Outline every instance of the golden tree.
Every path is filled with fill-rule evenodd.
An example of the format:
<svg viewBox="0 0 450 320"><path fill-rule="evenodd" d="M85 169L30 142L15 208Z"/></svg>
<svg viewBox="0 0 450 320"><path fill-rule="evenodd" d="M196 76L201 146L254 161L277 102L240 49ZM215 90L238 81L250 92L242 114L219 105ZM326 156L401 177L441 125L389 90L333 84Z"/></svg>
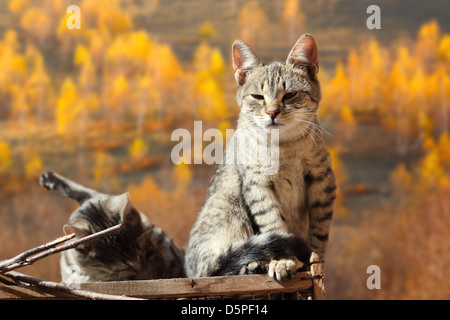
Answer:
<svg viewBox="0 0 450 320"><path fill-rule="evenodd" d="M418 33L418 37L417 42L415 48L415 54L417 61L417 65L421 68L428 71L432 70L436 56L438 52L439 39L440 35L440 29L438 23L434 20L423 25L420 29Z"/></svg>
<svg viewBox="0 0 450 320"><path fill-rule="evenodd" d="M245 4L242 8L239 14L237 23L239 32L240 32L239 37L244 41L250 44L254 49L258 51L263 43L266 37L266 32L260 32L264 27L268 25L268 21L266 15L264 11L260 6L258 1L253 0Z"/></svg>
<svg viewBox="0 0 450 320"><path fill-rule="evenodd" d="M44 58L36 47L28 46L26 51L25 56L31 69L31 74L27 79L25 85L25 91L27 94L27 99L30 103L30 106L37 121L41 123L44 119L49 118L54 106L55 100L53 84L47 72L47 67L46 69Z"/></svg>
<svg viewBox="0 0 450 320"><path fill-rule="evenodd" d="M0 141L0 174L2 174L7 173L11 165L11 161L12 153L8 143L3 141Z"/></svg>
<svg viewBox="0 0 450 320"><path fill-rule="evenodd" d="M21 18L20 23L21 28L33 39L37 41L41 45L43 45L50 35L52 31L52 22L48 15L40 9L35 7L30 7L24 12Z"/></svg>
<svg viewBox="0 0 450 320"><path fill-rule="evenodd" d="M305 17L302 11L301 4L301 0L288 0L284 2L284 7L282 15L282 23L279 25L282 26L282 34L286 36L287 43L291 44L295 43L297 39L299 34L304 31Z"/></svg>
<svg viewBox="0 0 450 320"><path fill-rule="evenodd" d="M74 133L74 128L76 124L82 110L81 110L78 97L79 95L76 87L74 83L70 78L66 78L61 87L59 96L58 96L56 104L55 118L56 122L56 130L59 135L70 135Z"/></svg>
<svg viewBox="0 0 450 320"><path fill-rule="evenodd" d="M147 143L140 137L138 135L133 141L130 147L128 152L132 162L137 162L143 159L147 154L149 147Z"/></svg>

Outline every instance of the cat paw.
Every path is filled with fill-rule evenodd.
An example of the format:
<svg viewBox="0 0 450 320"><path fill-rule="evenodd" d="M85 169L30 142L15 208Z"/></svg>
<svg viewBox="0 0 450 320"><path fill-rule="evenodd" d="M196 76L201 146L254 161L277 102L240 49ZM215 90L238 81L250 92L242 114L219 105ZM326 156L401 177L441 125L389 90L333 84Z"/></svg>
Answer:
<svg viewBox="0 0 450 320"><path fill-rule="evenodd" d="M266 268L264 263L260 261L254 261L242 267L239 273L239 275L257 274L261 274L265 272Z"/></svg>
<svg viewBox="0 0 450 320"><path fill-rule="evenodd" d="M49 190L55 190L58 180L52 170L41 175L39 179L39 184L45 188Z"/></svg>
<svg viewBox="0 0 450 320"><path fill-rule="evenodd" d="M297 261L294 257L293 259L287 259L273 260L269 263L268 270L268 275L276 280L280 282L283 281L291 279L295 274L298 268L297 265Z"/></svg>

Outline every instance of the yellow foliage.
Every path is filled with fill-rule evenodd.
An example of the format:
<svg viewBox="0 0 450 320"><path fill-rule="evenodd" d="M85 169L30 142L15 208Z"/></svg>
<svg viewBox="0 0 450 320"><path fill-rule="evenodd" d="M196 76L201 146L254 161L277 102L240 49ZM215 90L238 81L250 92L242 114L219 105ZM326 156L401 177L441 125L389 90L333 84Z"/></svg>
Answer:
<svg viewBox="0 0 450 320"><path fill-rule="evenodd" d="M74 56L74 64L78 66L83 64L87 61L90 60L90 55L87 48L83 45L79 44L76 48Z"/></svg>
<svg viewBox="0 0 450 320"><path fill-rule="evenodd" d="M93 111L95 110L99 110L101 105L101 102L96 93L91 93L82 98L83 107L81 107L85 110L89 110Z"/></svg>
<svg viewBox="0 0 450 320"><path fill-rule="evenodd" d="M342 90L343 89L344 90L348 87L349 81L349 80L345 72L342 62L341 61L337 63L336 67L335 76L333 79L333 84Z"/></svg>
<svg viewBox="0 0 450 320"><path fill-rule="evenodd" d="M346 67L341 63L337 63L334 77L323 83L323 99L320 110L321 114L332 112L342 122L348 116L351 123L350 110L356 123L361 120L379 121L388 129L394 131L398 138L399 153L407 149L416 141L446 130L450 112L450 72L448 50L450 46L450 34L441 36L438 23L434 21L423 25L417 36L416 45L412 48L400 44L395 50L395 58L391 63L390 53L381 46L376 40L372 39L358 50L351 50Z"/></svg>
<svg viewBox="0 0 450 320"><path fill-rule="evenodd" d="M142 31L126 33L118 35L106 51L106 62L110 64L114 68L125 64L131 66L139 66L142 68L149 56L152 49L152 44L146 32Z"/></svg>
<svg viewBox="0 0 450 320"><path fill-rule="evenodd" d="M32 155L28 160L25 167L26 177L29 178L34 178L38 176L41 173L42 169L42 164L41 159L36 155Z"/></svg>
<svg viewBox="0 0 450 320"><path fill-rule="evenodd" d="M96 11L97 15L97 25L99 29L106 28L110 34L115 35L124 32L132 30L133 26L132 21L130 16L122 12L120 5L118 0L109 0L101 7L102 9Z"/></svg>
<svg viewBox="0 0 450 320"><path fill-rule="evenodd" d="M18 14L24 11L26 7L30 5L30 0L11 0L8 5L9 10L13 13L16 14Z"/></svg>
<svg viewBox="0 0 450 320"><path fill-rule="evenodd" d="M439 42L440 31L439 24L434 20L424 24L420 29L418 33L418 42L416 46L417 54L420 59L424 59L436 53L436 49ZM419 62L424 62L423 60Z"/></svg>
<svg viewBox="0 0 450 320"><path fill-rule="evenodd" d="M245 4L242 8L239 14L238 19L238 30L240 30L240 39L243 39L254 47L258 47L259 43L263 41L266 33L261 31L264 27L268 25L268 21L266 15L264 11L260 6L258 1L253 0Z"/></svg>
<svg viewBox="0 0 450 320"><path fill-rule="evenodd" d="M18 85L11 85L10 90L12 97L11 105L12 109L11 117L16 119L20 122L26 120L27 117L30 113L31 109L26 96L26 92L22 88L17 86Z"/></svg>
<svg viewBox="0 0 450 320"><path fill-rule="evenodd" d="M335 212L338 217L344 217L347 215L348 211L343 204L344 197L342 191L342 189L347 179L345 173L344 168L340 159L339 158L338 151L334 148L329 148L328 150L331 160L332 168L335 175L337 188L336 193L336 199L334 203Z"/></svg>
<svg viewBox="0 0 450 320"><path fill-rule="evenodd" d="M444 133L440 136L439 141L437 147L437 151L439 155L442 165L446 166L447 170L447 173L450 175L450 164L450 137L448 133Z"/></svg>
<svg viewBox="0 0 450 320"><path fill-rule="evenodd" d="M211 57L212 52L212 48L210 46L207 42L201 42L194 53L193 63L194 69L194 70L198 72L201 71L205 71L209 69L210 65L209 65Z"/></svg>
<svg viewBox="0 0 450 320"><path fill-rule="evenodd" d="M27 66L26 61L24 57L20 55L15 55L12 57L11 64L11 70L14 75L18 75L25 76L27 72Z"/></svg>
<svg viewBox="0 0 450 320"><path fill-rule="evenodd" d="M86 58L83 63L80 73L78 81L79 90L84 94L86 94L86 92L92 91L96 86L97 75L94 64L93 63L89 56L86 56Z"/></svg>
<svg viewBox="0 0 450 320"><path fill-rule="evenodd" d="M12 154L8 144L5 142L0 141L0 173L5 173L10 168L11 162L11 158Z"/></svg>
<svg viewBox="0 0 450 320"><path fill-rule="evenodd" d="M438 152L434 150L427 155L426 155L421 164L420 169L421 176L420 176L422 183L428 186L439 186L443 182L444 176L444 171L440 163Z"/></svg>
<svg viewBox="0 0 450 320"><path fill-rule="evenodd" d="M147 154L149 147L147 143L140 137L136 137L133 142L129 148L129 154L132 160L136 161L142 158Z"/></svg>
<svg viewBox="0 0 450 320"><path fill-rule="evenodd" d="M347 105L346 105L342 107L340 111L340 118L342 122L345 126L350 126L352 127L356 125L356 122L351 108Z"/></svg>
<svg viewBox="0 0 450 320"><path fill-rule="evenodd" d="M299 14L300 5L298 0L287 0L285 3L284 9L283 12L283 20L288 20L292 19L295 20L299 18L298 16Z"/></svg>
<svg viewBox="0 0 450 320"><path fill-rule="evenodd" d="M204 22L201 26L198 31L198 35L200 38L207 39L213 38L216 32L215 29L211 23L209 22Z"/></svg>
<svg viewBox="0 0 450 320"><path fill-rule="evenodd" d="M145 212L152 211L149 207L159 207L164 206L167 202L168 198L165 193L161 190L152 177L148 175L144 179L141 184L137 186L133 184L128 187L132 201L135 206L139 208L146 208Z"/></svg>
<svg viewBox="0 0 450 320"><path fill-rule="evenodd" d="M223 75L225 71L225 63L221 53L219 49L215 48L212 52L210 60L210 66L209 68L212 74L216 76L223 76Z"/></svg>
<svg viewBox="0 0 450 320"><path fill-rule="evenodd" d="M124 76L121 75L114 80L112 93L114 98L123 98L129 91L129 86L127 80Z"/></svg>
<svg viewBox="0 0 450 320"><path fill-rule="evenodd" d="M192 177L192 173L188 164L182 163L178 164L174 168L172 176L172 180L173 184L177 186L177 190L179 190L179 192L185 192L187 187L190 182Z"/></svg>
<svg viewBox="0 0 450 320"><path fill-rule="evenodd" d="M437 51L440 58L445 61L448 62L450 61L450 35L447 34L443 36L439 44Z"/></svg>
<svg viewBox="0 0 450 320"><path fill-rule="evenodd" d="M394 193L403 196L404 192L412 191L411 190L413 185L412 180L412 176L408 171L403 163L401 163L391 174L390 178L391 182L394 187Z"/></svg>
<svg viewBox="0 0 450 320"><path fill-rule="evenodd" d="M223 90L219 83L213 76L210 72L200 72L196 74L196 92L198 92L199 104L199 111L201 115L203 120L209 121L222 118L227 114L227 107L224 100Z"/></svg>
<svg viewBox="0 0 450 320"><path fill-rule="evenodd" d="M79 110L76 110L75 106L77 102L78 95L75 84L73 82L70 78L66 78L66 79L62 85L59 97L58 96L56 107L56 121L57 133L61 135L72 132L72 127L73 123L77 120Z"/></svg>
<svg viewBox="0 0 450 320"><path fill-rule="evenodd" d="M428 137L431 136L431 132L433 124L430 118L425 112L421 111L419 111L419 116L418 114L419 122L419 127L424 137Z"/></svg>
<svg viewBox="0 0 450 320"><path fill-rule="evenodd" d="M158 80L160 82L169 86L169 87L174 85L175 80L183 75L183 70L177 58L174 54L170 46L161 44L159 44L154 46L154 50L152 50L148 62L149 72L155 72L155 76Z"/></svg>
<svg viewBox="0 0 450 320"><path fill-rule="evenodd" d="M111 155L106 152L100 151L101 152L96 152L94 156L94 168L93 172L94 178L94 185L98 187L102 184L101 183L106 181L108 175L111 171L111 167L114 163L114 159Z"/></svg>
<svg viewBox="0 0 450 320"><path fill-rule="evenodd" d="M52 21L50 20L49 16L44 13L41 9L34 7L29 7L23 14L21 18L20 24L23 29L28 32L34 37L39 40L42 41L50 34L52 25Z"/></svg>
<svg viewBox="0 0 450 320"><path fill-rule="evenodd" d="M384 61L383 61L381 49L379 44L375 39L371 39L369 43L369 47L367 53L370 58L369 62L370 64L370 69L374 71L379 72L383 71L384 66Z"/></svg>

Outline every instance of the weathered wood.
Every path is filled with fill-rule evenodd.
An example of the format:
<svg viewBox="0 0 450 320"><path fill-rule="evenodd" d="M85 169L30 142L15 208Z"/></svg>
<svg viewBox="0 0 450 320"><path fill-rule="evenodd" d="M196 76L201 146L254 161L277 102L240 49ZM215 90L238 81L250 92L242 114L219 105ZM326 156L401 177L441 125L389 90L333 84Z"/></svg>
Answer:
<svg viewBox="0 0 450 320"><path fill-rule="evenodd" d="M293 279L279 283L265 275L252 275L221 277L199 278L194 279L184 278L153 280L131 281L123 281L88 283L79 284L79 289L85 291L91 291L96 293L119 296L123 295L148 299L167 299L188 298L209 297L214 298L240 296L246 296L249 300L254 296L294 293L298 292L311 295L313 288L313 281L309 272L298 272ZM0 299L70 299L77 298L67 294L48 289L42 289L32 286L6 286L0 285Z"/></svg>
<svg viewBox="0 0 450 320"><path fill-rule="evenodd" d="M70 294L78 297L83 299L102 300L134 300L137 298L132 298L121 295L114 295L94 292L83 290L79 288L61 283L54 282L45 280L13 271L6 273L5 275L16 281L19 281L34 285L38 288L44 289L44 291L48 289L56 290L63 294ZM10 287L16 287L14 286L7 286Z"/></svg>
<svg viewBox="0 0 450 320"><path fill-rule="evenodd" d="M324 264L320 263L320 259L318 255L317 254L313 252L310 258L311 268L310 266L311 274L312 278L313 276L313 287L312 298L315 300L322 300L326 299L326 294L324 282L324 272L323 265Z"/></svg>
<svg viewBox="0 0 450 320"><path fill-rule="evenodd" d="M148 299L174 298L191 297L201 297L205 296L212 297L243 295L248 295L287 293L292 293L298 291L305 291L312 288L311 274L307 273L298 273L293 279L280 283L270 278L266 275L253 275L203 278L189 279L185 278L145 281L130 281L114 282L92 283L81 284L82 289L96 292L112 294L123 294L126 292L126 296L140 297Z"/></svg>
<svg viewBox="0 0 450 320"><path fill-rule="evenodd" d="M63 293L58 290L46 288L46 289L35 286L23 285L12 285L14 286L0 284L0 300L67 300L80 299L80 298L69 294Z"/></svg>

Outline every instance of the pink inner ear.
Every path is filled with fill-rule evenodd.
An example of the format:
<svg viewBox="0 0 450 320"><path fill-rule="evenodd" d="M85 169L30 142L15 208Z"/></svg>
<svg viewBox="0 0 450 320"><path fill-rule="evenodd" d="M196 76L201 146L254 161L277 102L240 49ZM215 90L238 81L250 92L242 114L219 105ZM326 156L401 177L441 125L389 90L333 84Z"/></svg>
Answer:
<svg viewBox="0 0 450 320"><path fill-rule="evenodd" d="M75 233L78 238L81 238L87 235L87 233L80 229L79 228L68 225L64 225L63 230L66 235L67 235Z"/></svg>
<svg viewBox="0 0 450 320"><path fill-rule="evenodd" d="M311 72L318 72L318 52L316 44L314 39L311 35L306 35L301 38L294 47L289 57L289 61L296 66L303 65L309 65Z"/></svg>
<svg viewBox="0 0 450 320"><path fill-rule="evenodd" d="M65 234L68 235L74 233L78 233L75 231L77 231L76 229L70 226L66 225L63 228Z"/></svg>
<svg viewBox="0 0 450 320"><path fill-rule="evenodd" d="M233 67L234 71L236 71L241 68L242 64L243 64L242 59L240 52L240 50L236 45L233 49Z"/></svg>
<svg viewBox="0 0 450 320"><path fill-rule="evenodd" d="M237 69L237 71L235 73L235 78L238 84L241 85L245 82L245 78L247 71L248 70L242 69Z"/></svg>

